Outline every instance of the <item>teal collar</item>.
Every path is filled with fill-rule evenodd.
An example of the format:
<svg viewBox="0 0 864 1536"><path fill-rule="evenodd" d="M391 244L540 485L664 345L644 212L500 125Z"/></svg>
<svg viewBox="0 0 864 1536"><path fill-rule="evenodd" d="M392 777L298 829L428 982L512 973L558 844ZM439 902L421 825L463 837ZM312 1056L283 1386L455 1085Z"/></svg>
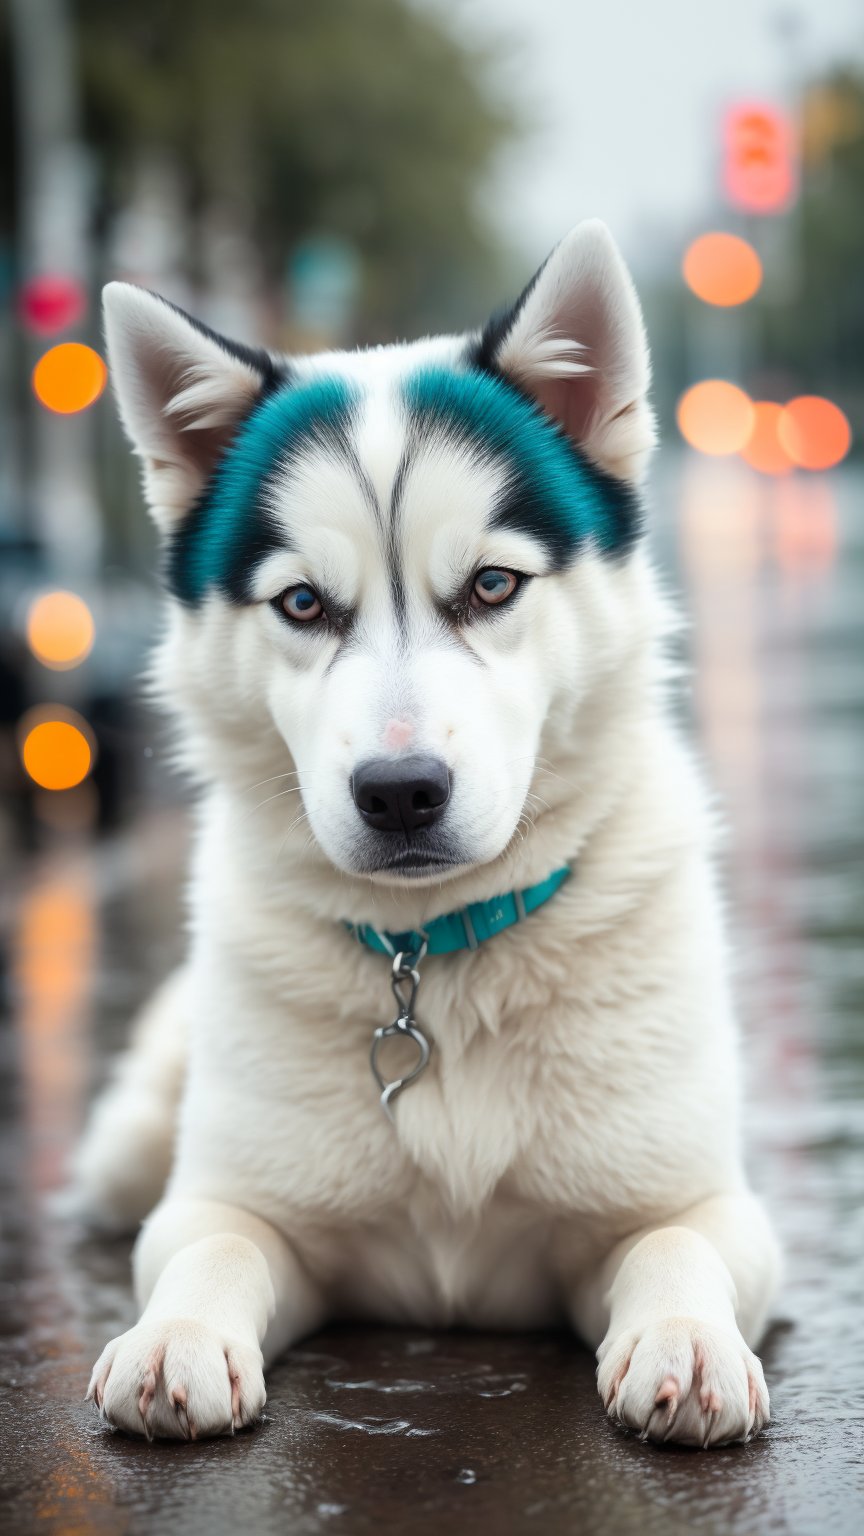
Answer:
<svg viewBox="0 0 864 1536"><path fill-rule="evenodd" d="M416 956L423 952L433 956L465 950L476 950L479 945L505 929L518 923L547 902L558 890L571 873L569 865L557 870L538 884L485 901L472 903L458 910L433 919L421 929L398 932L381 931L368 924L345 924L351 934L362 944L373 951L393 957L400 953Z"/></svg>

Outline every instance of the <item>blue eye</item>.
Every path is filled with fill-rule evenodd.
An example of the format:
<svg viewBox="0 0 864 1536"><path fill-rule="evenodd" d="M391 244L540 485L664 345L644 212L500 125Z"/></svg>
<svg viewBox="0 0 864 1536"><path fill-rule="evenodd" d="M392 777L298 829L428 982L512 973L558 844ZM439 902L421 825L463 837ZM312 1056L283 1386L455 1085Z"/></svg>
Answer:
<svg viewBox="0 0 864 1536"><path fill-rule="evenodd" d="M312 588L304 585L299 585L285 591L280 598L282 610L289 619L300 622L308 622L316 620L322 616L324 610L320 600Z"/></svg>
<svg viewBox="0 0 864 1536"><path fill-rule="evenodd" d="M518 585L518 578L513 572L496 568L489 568L479 572L474 581L471 599L472 606L498 606L507 600L515 591Z"/></svg>

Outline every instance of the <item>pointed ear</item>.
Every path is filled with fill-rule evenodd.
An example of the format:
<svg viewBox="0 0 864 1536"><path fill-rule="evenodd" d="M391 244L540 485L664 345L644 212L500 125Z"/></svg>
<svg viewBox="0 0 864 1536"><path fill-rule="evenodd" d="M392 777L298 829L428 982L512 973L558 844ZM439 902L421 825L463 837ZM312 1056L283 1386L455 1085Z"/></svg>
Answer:
<svg viewBox="0 0 864 1536"><path fill-rule="evenodd" d="M490 322L481 336L479 350L481 362L506 376L532 397L601 468L634 484L642 478L655 437L653 416L647 398L650 376L650 362L639 302L627 268L605 224L589 220L574 228L551 254L509 313Z"/></svg>
<svg viewBox="0 0 864 1536"><path fill-rule="evenodd" d="M204 487L221 451L227 446L237 426L263 392L279 378L281 370L267 353L248 349L222 338L147 290L113 281L103 291L104 318L109 366L123 425L144 465L144 487L148 506L165 532L186 513Z"/></svg>

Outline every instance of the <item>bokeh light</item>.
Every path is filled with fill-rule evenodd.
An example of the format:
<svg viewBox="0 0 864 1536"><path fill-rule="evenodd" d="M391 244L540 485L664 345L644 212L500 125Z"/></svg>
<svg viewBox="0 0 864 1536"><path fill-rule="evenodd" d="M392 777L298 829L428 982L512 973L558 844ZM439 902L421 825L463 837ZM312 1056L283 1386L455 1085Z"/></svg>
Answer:
<svg viewBox="0 0 864 1536"><path fill-rule="evenodd" d="M70 789L84 780L92 767L95 756L95 744L92 733L85 720L75 712L60 706L38 706L25 716L20 727L22 762L30 778L43 789L57 791Z"/></svg>
<svg viewBox="0 0 864 1536"><path fill-rule="evenodd" d="M41 357L33 372L33 386L36 396L45 407L59 414L71 414L87 408L97 400L104 390L107 378L107 368L101 356L93 349L83 343L69 342L54 346Z"/></svg>
<svg viewBox="0 0 864 1536"><path fill-rule="evenodd" d="M851 432L849 423L843 412L832 401L816 396L802 396L792 400L784 409L778 425L778 436L781 444L795 465L810 470L824 470L839 464L848 452L851 444Z"/></svg>
<svg viewBox="0 0 864 1536"><path fill-rule="evenodd" d="M768 214L781 212L790 205L795 189L795 133L790 115L769 102L741 102L732 107L727 114L725 123L723 179L726 193L732 206L750 213Z"/></svg>
<svg viewBox="0 0 864 1536"><path fill-rule="evenodd" d="M77 323L82 317L86 308L86 292L82 284L75 278L59 274L43 274L27 280L22 286L19 298L19 308L22 320L29 329L39 335L52 335Z"/></svg>
<svg viewBox="0 0 864 1536"><path fill-rule="evenodd" d="M62 590L43 594L34 600L29 611L27 621L27 640L32 651L40 662L55 670L67 670L80 664L89 654L93 644L95 628L91 613L86 603L74 593Z"/></svg>
<svg viewBox="0 0 864 1536"><path fill-rule="evenodd" d="M680 432L690 446L703 453L714 456L722 456L738 453L748 440L753 427L754 411L752 402L743 390L725 380L707 380L690 387L679 400L676 415Z"/></svg>
<svg viewBox="0 0 864 1536"><path fill-rule="evenodd" d="M762 264L756 251L748 242L736 236L722 232L709 232L694 240L686 251L682 266L683 274L688 287L703 301L716 306L730 307L744 303L758 291L762 278Z"/></svg>
<svg viewBox="0 0 864 1536"><path fill-rule="evenodd" d="M794 465L779 438L779 424L784 408L776 402L761 401L753 403L753 423L749 437L740 451L742 457L751 467L764 474L774 476L788 474Z"/></svg>

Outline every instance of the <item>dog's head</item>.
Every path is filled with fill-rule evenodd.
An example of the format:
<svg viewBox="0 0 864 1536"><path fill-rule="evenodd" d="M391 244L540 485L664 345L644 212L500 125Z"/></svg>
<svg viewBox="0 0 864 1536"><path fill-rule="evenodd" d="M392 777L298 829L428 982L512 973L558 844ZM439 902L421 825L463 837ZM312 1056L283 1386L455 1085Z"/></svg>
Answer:
<svg viewBox="0 0 864 1536"><path fill-rule="evenodd" d="M625 267L603 225L582 224L559 245L510 311L473 336L287 360L230 343L143 290L112 283L104 295L109 356L123 421L144 463L146 496L163 534L172 619L160 670L206 775L245 790L295 770L314 838L333 866L389 883L441 879L497 859L517 835L541 755L562 762L592 696L624 666L641 622L631 572L640 523L638 487L654 434L646 396L650 370L638 303Z"/></svg>

